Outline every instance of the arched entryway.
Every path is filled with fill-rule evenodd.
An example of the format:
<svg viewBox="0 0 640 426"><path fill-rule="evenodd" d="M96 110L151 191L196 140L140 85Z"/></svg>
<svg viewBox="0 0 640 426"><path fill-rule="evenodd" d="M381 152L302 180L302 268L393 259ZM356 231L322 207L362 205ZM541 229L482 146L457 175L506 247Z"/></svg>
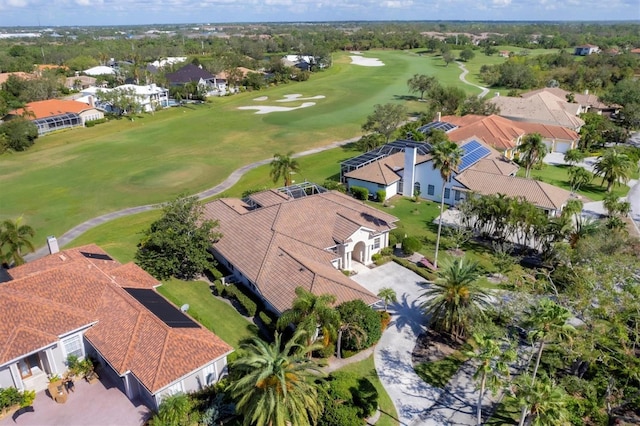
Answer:
<svg viewBox="0 0 640 426"><path fill-rule="evenodd" d="M357 243L356 244L352 253L352 260L355 260L365 265L367 261L366 256L366 246L364 242L361 241Z"/></svg>

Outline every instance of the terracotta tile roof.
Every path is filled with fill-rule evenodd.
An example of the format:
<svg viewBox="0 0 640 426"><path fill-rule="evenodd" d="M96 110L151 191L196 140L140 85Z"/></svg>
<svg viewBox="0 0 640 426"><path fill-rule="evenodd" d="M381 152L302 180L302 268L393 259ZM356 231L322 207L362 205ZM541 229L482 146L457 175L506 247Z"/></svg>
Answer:
<svg viewBox="0 0 640 426"><path fill-rule="evenodd" d="M469 168L474 170L483 172L503 175L507 176L515 174L519 168L517 164L511 161L506 160L502 158L486 158L482 159Z"/></svg>
<svg viewBox="0 0 640 426"><path fill-rule="evenodd" d="M576 116L578 112L579 104L573 104L558 99L555 95L545 92L541 92L528 98L497 96L489 100L497 106L500 110L500 115L518 121L526 121L557 125L573 129L577 129L584 125L584 121Z"/></svg>
<svg viewBox="0 0 640 426"><path fill-rule="evenodd" d="M326 289L328 293L334 294L342 301L359 298L370 304L378 298L345 276L330 264L338 255L328 250L338 242L347 239L356 231L363 228L375 234L392 229L396 218L337 192L332 191L296 199L282 199L281 203L248 211L243 214L230 215L227 200L217 200L205 205L205 215L207 219L219 220L222 237L213 248L254 284L269 302L281 312L291 307L291 303L295 297L294 289L300 285L317 294L319 288Z"/></svg>
<svg viewBox="0 0 640 426"><path fill-rule="evenodd" d="M567 95L573 94L576 103L585 106L600 109L608 108L609 106L600 101L598 96L591 94L578 93L570 92L560 88L543 88L524 93L519 96L526 99L541 93L548 93L553 95L558 98L559 101L568 102Z"/></svg>
<svg viewBox="0 0 640 426"><path fill-rule="evenodd" d="M538 133L545 139L551 139L573 141L577 141L579 138L578 132L565 127L541 123L525 122L519 122L518 124L527 134Z"/></svg>
<svg viewBox="0 0 640 426"><path fill-rule="evenodd" d="M404 169L404 152L399 152L389 156L360 168L351 171L345 174L345 177L370 182L387 186L402 179L397 172ZM427 161L432 157L423 155L419 155L416 160L417 165Z"/></svg>
<svg viewBox="0 0 640 426"><path fill-rule="evenodd" d="M57 341L60 335L98 321L86 331L85 337L121 375L130 370L150 392L154 393L191 372L229 353L232 348L205 328L180 328L168 326L127 293L122 287L150 288L158 281L133 264L122 265L113 260L108 260L108 255L96 245L90 245L64 251L26 264L8 271L15 280L0 284L0 311L4 313L0 326L0 364L20 355Z"/></svg>
<svg viewBox="0 0 640 426"><path fill-rule="evenodd" d="M483 141L490 146L498 150L503 151L515 148L519 137L523 136L525 132L517 123L497 115L484 116L472 115L468 115L463 117L447 116L442 118L442 120L458 126L458 128L451 131L447 134L450 140L456 142L464 140L475 136Z"/></svg>
<svg viewBox="0 0 640 426"><path fill-rule="evenodd" d="M28 80L36 78L34 74L22 72L9 72L5 73L0 73L0 85L4 83L8 80L10 76L14 76L23 79Z"/></svg>
<svg viewBox="0 0 640 426"><path fill-rule="evenodd" d="M528 201L539 207L552 210L560 210L563 205L571 198L571 193L561 188L539 181L517 177L505 176L476 170L469 168L454 178L471 191L475 192L482 195L501 194L511 197L522 197Z"/></svg>
<svg viewBox="0 0 640 426"><path fill-rule="evenodd" d="M266 207L279 204L291 198L287 195L277 190L266 190L268 191L262 191L251 195L248 197L260 206Z"/></svg>
<svg viewBox="0 0 640 426"><path fill-rule="evenodd" d="M67 113L80 113L94 108L84 103L71 100L67 100L49 99L51 100L38 101L29 103L23 108L17 109L11 112L12 115L23 115L25 110L29 113L30 118L37 119L60 115Z"/></svg>

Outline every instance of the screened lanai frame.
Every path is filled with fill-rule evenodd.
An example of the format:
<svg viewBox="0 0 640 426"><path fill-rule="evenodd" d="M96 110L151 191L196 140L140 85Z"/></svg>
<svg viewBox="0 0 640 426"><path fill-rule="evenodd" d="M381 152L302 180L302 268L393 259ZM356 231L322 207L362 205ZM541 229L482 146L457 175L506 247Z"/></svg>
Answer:
<svg viewBox="0 0 640 426"><path fill-rule="evenodd" d="M33 123L38 127L38 134L44 134L49 132L66 128L77 127L83 125L82 118L76 113L66 113L62 114L33 120Z"/></svg>

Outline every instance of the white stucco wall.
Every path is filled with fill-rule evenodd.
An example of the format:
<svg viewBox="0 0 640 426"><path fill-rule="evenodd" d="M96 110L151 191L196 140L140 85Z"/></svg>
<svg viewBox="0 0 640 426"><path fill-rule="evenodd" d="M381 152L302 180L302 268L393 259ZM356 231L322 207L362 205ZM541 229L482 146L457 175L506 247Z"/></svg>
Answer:
<svg viewBox="0 0 640 426"><path fill-rule="evenodd" d="M17 386L17 385L14 381L11 374L10 368L7 364L7 366L0 367L0 388L18 387Z"/></svg>
<svg viewBox="0 0 640 426"><path fill-rule="evenodd" d="M386 200L393 196L397 194L397 183L394 183L388 186L380 185L374 183L351 178L347 178L347 185L349 189L354 186L361 187L368 189L370 196L375 197L378 190L386 190Z"/></svg>

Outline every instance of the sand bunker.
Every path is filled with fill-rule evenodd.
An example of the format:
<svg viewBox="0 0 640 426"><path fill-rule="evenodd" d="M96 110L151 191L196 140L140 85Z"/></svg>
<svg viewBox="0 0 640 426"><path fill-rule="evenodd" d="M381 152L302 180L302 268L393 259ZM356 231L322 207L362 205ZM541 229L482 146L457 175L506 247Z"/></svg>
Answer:
<svg viewBox="0 0 640 426"><path fill-rule="evenodd" d="M252 99L255 101L264 101L268 99L268 97L266 96L261 96L257 98Z"/></svg>
<svg viewBox="0 0 640 426"><path fill-rule="evenodd" d="M302 98L303 95L299 94L290 94L286 95L282 95L284 99L280 99L275 102L286 102L299 101L312 100L319 99L323 99L326 97L323 95L319 95L311 97Z"/></svg>
<svg viewBox="0 0 640 426"><path fill-rule="evenodd" d="M363 66L374 67L384 66L385 64L377 58L367 58L359 56L350 56L352 63L352 64L357 65Z"/></svg>
<svg viewBox="0 0 640 426"><path fill-rule="evenodd" d="M315 105L315 102L305 102L297 107L290 107L268 106L252 106L238 107L238 109L245 110L257 110L256 114L266 114L274 112L286 112L309 107Z"/></svg>

